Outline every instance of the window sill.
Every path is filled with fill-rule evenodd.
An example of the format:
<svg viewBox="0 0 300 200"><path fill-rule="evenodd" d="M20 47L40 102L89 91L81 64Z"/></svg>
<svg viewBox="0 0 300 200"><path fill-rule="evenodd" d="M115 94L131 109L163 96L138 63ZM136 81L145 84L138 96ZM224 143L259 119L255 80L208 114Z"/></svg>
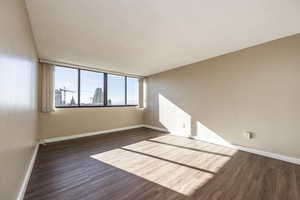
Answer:
<svg viewBox="0 0 300 200"><path fill-rule="evenodd" d="M67 108L96 108L94 107L99 108L114 107L136 107L139 105L111 105L107 106L62 106L54 107L58 109Z"/></svg>

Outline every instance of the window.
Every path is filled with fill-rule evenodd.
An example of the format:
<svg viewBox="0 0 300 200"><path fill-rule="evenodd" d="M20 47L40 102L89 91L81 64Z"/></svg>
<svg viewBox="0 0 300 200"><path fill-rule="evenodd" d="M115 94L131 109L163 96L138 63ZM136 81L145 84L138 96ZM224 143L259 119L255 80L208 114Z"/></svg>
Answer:
<svg viewBox="0 0 300 200"><path fill-rule="evenodd" d="M55 66L55 107L92 107L115 106L134 106L138 105L139 99L139 80L136 78L118 75L109 74L100 72L81 69L69 68L71 67Z"/></svg>
<svg viewBox="0 0 300 200"><path fill-rule="evenodd" d="M139 79L135 78L127 77L127 105L138 105L139 101Z"/></svg>
<svg viewBox="0 0 300 200"><path fill-rule="evenodd" d="M84 70L80 70L80 106L103 106L104 104L104 77L103 73L96 72Z"/></svg>
<svg viewBox="0 0 300 200"><path fill-rule="evenodd" d="M62 67L55 67L55 106L58 107L63 107L78 106L78 71L77 69Z"/></svg>
<svg viewBox="0 0 300 200"><path fill-rule="evenodd" d="M107 77L107 104L108 106L115 105L125 105L125 77L116 75L108 74Z"/></svg>

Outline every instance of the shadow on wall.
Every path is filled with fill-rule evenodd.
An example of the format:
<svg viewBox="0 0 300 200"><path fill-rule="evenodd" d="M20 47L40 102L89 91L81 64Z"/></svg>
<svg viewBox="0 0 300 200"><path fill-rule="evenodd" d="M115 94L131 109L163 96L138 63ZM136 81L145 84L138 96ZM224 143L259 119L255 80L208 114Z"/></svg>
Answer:
<svg viewBox="0 0 300 200"><path fill-rule="evenodd" d="M159 117L159 121L163 127L169 131L172 134L181 136L192 137L205 141L226 146L231 146L230 142L229 142L222 138L219 134L205 126L205 125L198 120L193 121L195 122L196 129L195 131L196 135L192 133L192 129L193 123L191 115L187 113L182 109L169 100L161 94L159 94L158 97Z"/></svg>

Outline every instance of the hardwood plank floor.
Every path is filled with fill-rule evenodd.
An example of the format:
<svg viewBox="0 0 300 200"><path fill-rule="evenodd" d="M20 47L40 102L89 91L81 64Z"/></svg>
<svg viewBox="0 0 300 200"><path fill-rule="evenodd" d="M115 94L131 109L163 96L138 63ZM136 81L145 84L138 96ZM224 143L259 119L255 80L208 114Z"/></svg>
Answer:
<svg viewBox="0 0 300 200"><path fill-rule="evenodd" d="M26 193L25 200L141 200L179 200L183 199L224 200L300 200L300 166L252 154L202 142L182 137L172 136L148 129L143 128L115 133L49 144L40 147L32 175Z"/></svg>

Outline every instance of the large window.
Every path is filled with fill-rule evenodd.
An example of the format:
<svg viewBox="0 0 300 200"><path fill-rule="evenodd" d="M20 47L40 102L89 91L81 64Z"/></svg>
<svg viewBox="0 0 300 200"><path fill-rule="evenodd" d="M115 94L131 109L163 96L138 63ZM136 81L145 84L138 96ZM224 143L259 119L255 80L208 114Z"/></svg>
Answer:
<svg viewBox="0 0 300 200"><path fill-rule="evenodd" d="M71 68L67 67L55 66L55 107L92 107L115 106L134 106L138 105L139 99L139 80L136 78L124 76L110 74L93 71Z"/></svg>
<svg viewBox="0 0 300 200"><path fill-rule="evenodd" d="M62 67L55 67L55 106L58 107L63 107L78 106L78 71L77 69Z"/></svg>
<svg viewBox="0 0 300 200"><path fill-rule="evenodd" d="M90 71L84 70L80 70L80 105L83 106L99 106L104 105L104 77L103 73L101 73Z"/></svg>
<svg viewBox="0 0 300 200"><path fill-rule="evenodd" d="M108 106L115 105L125 105L125 77L123 76L114 75L108 74L107 77L107 104Z"/></svg>

